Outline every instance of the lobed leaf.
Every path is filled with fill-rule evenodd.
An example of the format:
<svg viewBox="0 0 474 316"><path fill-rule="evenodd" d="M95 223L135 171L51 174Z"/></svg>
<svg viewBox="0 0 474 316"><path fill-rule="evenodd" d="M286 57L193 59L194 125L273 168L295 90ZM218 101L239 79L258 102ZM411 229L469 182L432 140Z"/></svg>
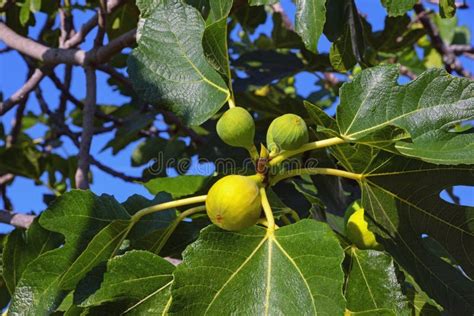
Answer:
<svg viewBox="0 0 474 316"><path fill-rule="evenodd" d="M341 103L337 110L337 121L341 137L350 141L371 144L385 141L396 143L397 150L404 154L437 164L474 164L474 133L458 133L451 131L455 124L474 118L474 83L468 79L450 76L444 70L434 69L424 72L415 80L403 86L397 84L398 73L398 67L393 65L384 65L365 70L351 82L343 85L340 92ZM405 130L411 137L409 142L403 133L396 132L395 127Z"/></svg>
<svg viewBox="0 0 474 316"><path fill-rule="evenodd" d="M200 238L185 251L183 263L178 266L174 274L175 280L172 287L173 300L170 309L170 314L186 315L190 313L194 315L229 314L289 314L293 315L334 314L342 314L344 310L344 299L341 292L343 275L340 265L344 256L337 239L326 224L310 220L303 220L298 223L280 228L273 234L266 234L266 230L260 227L253 227L237 233L224 231L214 226L209 227L202 231Z"/></svg>

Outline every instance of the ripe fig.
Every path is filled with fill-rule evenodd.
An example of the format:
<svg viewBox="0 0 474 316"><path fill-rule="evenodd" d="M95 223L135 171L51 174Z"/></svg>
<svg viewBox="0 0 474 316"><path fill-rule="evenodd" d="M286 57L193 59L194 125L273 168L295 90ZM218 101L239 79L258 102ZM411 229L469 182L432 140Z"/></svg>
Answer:
<svg viewBox="0 0 474 316"><path fill-rule="evenodd" d="M268 129L267 134L267 146L270 151L274 153L283 150L294 150L307 143L309 139L307 126L303 119L299 116L294 114L285 114L273 120Z"/></svg>
<svg viewBox="0 0 474 316"><path fill-rule="evenodd" d="M226 111L222 116L217 123L216 129L219 136L226 144L236 147L242 147L248 149L252 148L254 146L255 124L251 115L248 111L241 107L233 107Z"/></svg>
<svg viewBox="0 0 474 316"><path fill-rule="evenodd" d="M364 217L364 209L356 201L351 207L355 210L350 216L347 221L346 226L346 234L349 239L360 249L374 249L381 250L382 246L377 242L374 233L368 229L368 224Z"/></svg>
<svg viewBox="0 0 474 316"><path fill-rule="evenodd" d="M255 225L260 217L261 211L261 204L258 181L254 177L250 177L238 175L229 175L217 181L211 188L208 193L206 201L206 208L208 216L213 223L223 229L231 231L238 231L246 228Z"/></svg>

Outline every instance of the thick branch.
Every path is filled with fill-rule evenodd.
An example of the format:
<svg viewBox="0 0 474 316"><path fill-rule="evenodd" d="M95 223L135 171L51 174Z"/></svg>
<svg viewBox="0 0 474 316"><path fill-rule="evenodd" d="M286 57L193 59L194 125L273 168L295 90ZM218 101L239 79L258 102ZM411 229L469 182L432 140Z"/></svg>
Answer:
<svg viewBox="0 0 474 316"><path fill-rule="evenodd" d="M35 216L33 215L17 213L8 212L8 211L1 210L0 213L0 223L3 223L11 225L20 228L28 228L34 220Z"/></svg>
<svg viewBox="0 0 474 316"><path fill-rule="evenodd" d="M136 41L136 29L132 30L118 37L110 42L106 45L96 50L94 54L88 54L83 50L72 49L52 48L49 47L22 36L16 33L0 21L0 40L4 41L6 45L26 55L45 63L54 65L59 64L85 65L91 63L103 63L122 50L123 48L132 46Z"/></svg>
<svg viewBox="0 0 474 316"><path fill-rule="evenodd" d="M82 189L88 189L89 187L88 175L90 166L90 151L94 129L94 118L96 102L96 95L97 89L95 69L89 66L85 68L86 78L86 96L83 113L83 125L80 148L78 159L78 166L75 177L76 187Z"/></svg>

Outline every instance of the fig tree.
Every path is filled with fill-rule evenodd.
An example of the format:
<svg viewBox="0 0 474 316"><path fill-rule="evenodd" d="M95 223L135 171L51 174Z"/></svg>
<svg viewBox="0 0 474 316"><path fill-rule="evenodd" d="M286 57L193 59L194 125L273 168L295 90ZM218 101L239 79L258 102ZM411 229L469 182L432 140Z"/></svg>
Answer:
<svg viewBox="0 0 474 316"><path fill-rule="evenodd" d="M208 193L206 200L206 208L208 216L213 223L223 229L231 231L238 231L251 226L255 225L260 217L261 211L261 203L258 182L255 177L250 177L238 175L229 175L217 181L211 188Z"/></svg>
<svg viewBox="0 0 474 316"><path fill-rule="evenodd" d="M307 126L304 120L300 116L293 114L285 114L273 120L268 129L267 134L267 146L270 151L274 153L283 150L294 150L307 143L309 139Z"/></svg>
<svg viewBox="0 0 474 316"><path fill-rule="evenodd" d="M226 111L222 116L217 123L216 129L219 136L226 144L236 147L242 147L248 149L252 148L254 146L255 126L254 120L248 111L241 107L233 107Z"/></svg>
<svg viewBox="0 0 474 316"><path fill-rule="evenodd" d="M364 217L364 209L356 202L351 206L355 211L350 216L347 221L346 226L346 234L349 239L360 249L381 249L382 247L376 240L374 233L368 229L368 224Z"/></svg>

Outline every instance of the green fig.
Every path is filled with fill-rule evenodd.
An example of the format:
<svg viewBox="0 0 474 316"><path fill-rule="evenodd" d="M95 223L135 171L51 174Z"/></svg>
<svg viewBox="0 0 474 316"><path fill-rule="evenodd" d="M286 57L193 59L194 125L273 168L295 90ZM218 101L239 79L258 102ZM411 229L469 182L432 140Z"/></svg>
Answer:
<svg viewBox="0 0 474 316"><path fill-rule="evenodd" d="M229 175L217 181L211 188L208 193L206 200L206 207L207 213L212 223L223 229L231 231L239 231L248 227L255 225L260 217L261 211L261 201L260 197L259 184L255 177L250 177L238 175Z"/></svg>
<svg viewBox="0 0 474 316"><path fill-rule="evenodd" d="M226 111L219 120L216 127L217 133L222 140L227 144L231 146L249 149L253 148L254 144L255 128L255 123L250 113L242 107L233 107Z"/></svg>
<svg viewBox="0 0 474 316"><path fill-rule="evenodd" d="M308 130L305 121L300 116L293 114L285 114L273 120L268 129L267 134L267 146L270 151L274 153L283 150L294 150L307 143L309 139Z"/></svg>

